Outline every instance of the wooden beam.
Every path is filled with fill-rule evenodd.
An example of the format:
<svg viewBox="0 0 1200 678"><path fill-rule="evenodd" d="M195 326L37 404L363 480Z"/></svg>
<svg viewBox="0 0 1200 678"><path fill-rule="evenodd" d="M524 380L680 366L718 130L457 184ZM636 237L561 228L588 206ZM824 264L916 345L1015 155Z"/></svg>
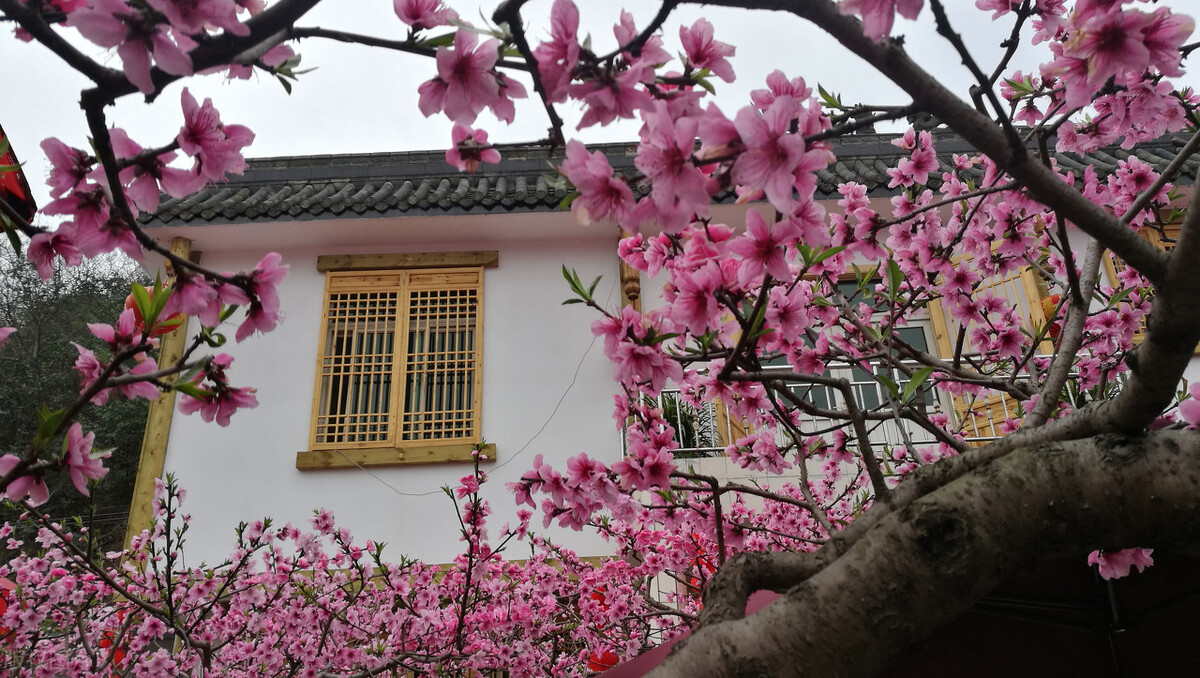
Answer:
<svg viewBox="0 0 1200 678"><path fill-rule="evenodd" d="M494 268L498 266L498 251L462 251L458 252L439 252L371 254L323 255L317 257L317 270L321 272L398 269L441 268L480 266L487 268Z"/></svg>
<svg viewBox="0 0 1200 678"><path fill-rule="evenodd" d="M297 453L296 468L303 471L332 469L381 467L423 464L472 462L471 452L477 447L471 443L446 445L408 446L401 448L381 448L330 450L305 450ZM497 461L495 444L485 444L482 449L488 463Z"/></svg>
<svg viewBox="0 0 1200 678"><path fill-rule="evenodd" d="M128 545L131 539L142 531L151 527L153 520L152 504L155 490L155 480L162 477L175 402L175 391L167 391L150 403L135 481L124 544ZM157 363L162 367L173 365L181 358L187 342L189 319L185 318L181 326L160 338L160 350ZM194 259L191 250L191 241L182 237L174 237L169 248L174 255L198 262L198 254Z"/></svg>

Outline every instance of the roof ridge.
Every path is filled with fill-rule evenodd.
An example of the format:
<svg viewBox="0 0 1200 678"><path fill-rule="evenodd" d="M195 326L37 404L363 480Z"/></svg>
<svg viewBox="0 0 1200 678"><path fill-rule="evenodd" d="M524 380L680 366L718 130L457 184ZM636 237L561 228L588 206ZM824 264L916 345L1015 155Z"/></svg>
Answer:
<svg viewBox="0 0 1200 678"><path fill-rule="evenodd" d="M566 181L556 175L551 160L561 160L565 151L538 145L502 146L503 159L498 165L482 165L474 176L458 172L445 161L445 151L431 150L250 158L245 173L183 199L164 198L156 214L142 216L142 222L153 227L197 223L242 223L283 220L290 221L361 215L365 217L551 211L557 210L568 193ZM838 184L853 181L866 185L871 196L895 195L885 170L907 151L891 143L899 133L870 133L840 137L831 142L838 161L817 173L819 197L835 195ZM1179 143L1173 135L1140 144L1128 150L1113 145L1089 154L1054 153L1061 168L1079 173L1090 164L1102 178L1117 170L1117 161L1134 155L1160 171L1170 162ZM955 133L934 129L940 169L930 177L933 188L939 186L941 173L953 169L952 153L975 153L975 149ZM612 142L588 146L590 150L605 150L617 171L632 169L638 142ZM1200 160L1189 160L1177 183L1191 183L1196 178ZM719 202L732 200L731 190L715 198ZM634 188L643 195L649 188L640 184ZM981 167L970 171L982 178Z"/></svg>

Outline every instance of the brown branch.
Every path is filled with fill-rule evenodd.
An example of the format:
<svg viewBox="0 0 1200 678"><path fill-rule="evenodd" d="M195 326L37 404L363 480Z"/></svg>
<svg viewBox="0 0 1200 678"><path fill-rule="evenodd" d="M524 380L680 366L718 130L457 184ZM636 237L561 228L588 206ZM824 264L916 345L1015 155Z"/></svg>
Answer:
<svg viewBox="0 0 1200 678"><path fill-rule="evenodd" d="M1015 54L1020 44L1020 35L1022 27L1031 14L1030 0L1024 0L1021 6L1015 11L1016 19L1009 37L1000 44L1005 48L1005 52L997 64L987 82L989 88L994 87Z"/></svg>
<svg viewBox="0 0 1200 678"><path fill-rule="evenodd" d="M973 94L981 92L986 96L992 107L1014 154L1018 157L1023 157L1025 148L988 78L978 66L959 34L952 29L941 0L931 0L930 5L935 18L938 33L948 40L961 57L963 63L976 79L976 84L971 88Z"/></svg>
<svg viewBox="0 0 1200 678"><path fill-rule="evenodd" d="M750 554L739 556L715 576L706 594L700 629L684 640L650 676L725 676L730 666L742 667L747 674L843 676L873 676L894 657L934 634L1022 567L1049 556L1083 557L1091 549L1148 545L1183 554L1196 554L1200 531L1200 434L1190 431L1162 431L1138 438L1112 437L1023 449L979 473L948 486L893 516L834 562L821 550L811 554ZM763 589L782 591L783 596L755 614L743 617L748 594ZM1021 502L1007 501L1013 487L1021 487Z"/></svg>
<svg viewBox="0 0 1200 678"><path fill-rule="evenodd" d="M436 57L436 49L421 45L412 40L397 41L384 39L366 35L314 27L291 27L285 32L287 39L322 38L350 44L356 44L429 57ZM529 62L522 62L505 59L500 59L495 63L498 67L529 72L535 69Z"/></svg>
<svg viewBox="0 0 1200 678"><path fill-rule="evenodd" d="M118 87L127 83L123 73L118 70L107 68L89 58L69 43L53 28L44 19L36 8L37 3L31 6L26 4L21 0L0 0L0 11L16 22L40 43L59 57L66 63L101 87Z"/></svg>
<svg viewBox="0 0 1200 678"><path fill-rule="evenodd" d="M655 16L647 26L633 40L609 53L596 59L599 63L612 60L624 52L629 52L635 56L640 56L641 50L649 39L662 27L666 20L679 3L679 0L664 0Z"/></svg>
<svg viewBox="0 0 1200 678"><path fill-rule="evenodd" d="M1200 148L1200 131L1197 131L1180 150L1151 186L1140 194L1121 217L1122 222L1131 223L1138 213L1145 209L1166 184L1174 179L1182 169L1185 164Z"/></svg>
<svg viewBox="0 0 1200 678"><path fill-rule="evenodd" d="M526 0L506 0L494 11L493 20L499 23L507 23L514 44L522 56L530 66L529 70L535 90L538 94L551 123L549 134L552 148L566 145L563 131L564 123L550 100L526 36L520 10Z"/></svg>
<svg viewBox="0 0 1200 678"><path fill-rule="evenodd" d="M958 133L979 151L989 156L998 166L1027 188L1034 198L1061 213L1086 233L1099 240L1131 266L1156 283L1161 282L1166 271L1168 257L1102 208L1062 181L1058 175L1026 154L1014 150L1007 135L992 120L961 100L938 80L912 61L902 47L894 41L876 42L864 37L862 25L858 20L840 13L836 3L825 0L694 0L694 4L780 11L787 11L816 25L904 90L925 109Z"/></svg>
<svg viewBox="0 0 1200 678"><path fill-rule="evenodd" d="M1061 393L1068 379L1077 354L1082 345L1082 340L1088 312L1088 304L1097 285L1103 249L1096 241L1089 244L1085 255L1084 272L1079 296L1072 294L1058 347L1041 390L1038 402L1022 423L1022 427L1035 428L1044 424L1054 411L1061 398ZM1068 270L1074 269L1074 263L1067 259Z"/></svg>
<svg viewBox="0 0 1200 678"><path fill-rule="evenodd" d="M898 119L918 112L922 109L916 103L879 112L873 115L865 117L855 117L850 121L835 125L829 129L804 137L806 143L839 137L864 128L873 128L875 123Z"/></svg>
<svg viewBox="0 0 1200 678"><path fill-rule="evenodd" d="M144 250L155 253L168 260L176 271L189 270L201 275L208 279L237 286L254 299L254 291L244 275L226 275L206 268L176 254L153 239L141 228L131 209L119 175L121 164L116 158L103 110L107 96L102 89L90 89L83 92L81 104L84 109L98 159L104 170L111 196L111 201L124 226L130 229L138 243Z"/></svg>

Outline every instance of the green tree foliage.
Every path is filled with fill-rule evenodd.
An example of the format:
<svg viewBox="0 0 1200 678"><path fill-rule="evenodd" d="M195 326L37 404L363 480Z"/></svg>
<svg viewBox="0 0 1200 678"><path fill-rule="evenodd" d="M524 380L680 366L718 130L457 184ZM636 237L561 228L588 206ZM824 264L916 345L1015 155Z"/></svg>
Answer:
<svg viewBox="0 0 1200 678"><path fill-rule="evenodd" d="M79 382L71 368L78 354L71 340L86 342L87 347L101 353L105 346L87 330L87 323L115 323L133 281L144 281L145 274L130 262L109 257L87 262L82 267L57 269L52 279L43 282L29 262L4 246L0 261L0 325L18 328L0 354L0 453L21 453L33 437L37 423L36 409L43 404L52 409L64 408L79 395ZM131 401L115 396L104 408L87 408L80 418L85 430L95 431L97 449L114 448L107 477L86 497L75 491L65 473L46 478L52 497L40 510L63 521L77 519L90 526L100 548L117 548L123 539L148 405L145 400ZM10 519L17 510L7 505L0 509L0 521ZM21 534L27 545L34 547L31 534Z"/></svg>

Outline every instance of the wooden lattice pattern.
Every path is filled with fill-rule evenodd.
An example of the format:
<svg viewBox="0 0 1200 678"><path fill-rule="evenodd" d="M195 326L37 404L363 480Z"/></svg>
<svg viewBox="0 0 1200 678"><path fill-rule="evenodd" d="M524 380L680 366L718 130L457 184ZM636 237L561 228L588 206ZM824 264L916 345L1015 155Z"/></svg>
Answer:
<svg viewBox="0 0 1200 678"><path fill-rule="evenodd" d="M1029 265L1011 270L1004 274L986 277L981 282L972 296L978 298L986 294L996 295L1016 309L1026 328L1031 333L1045 325L1046 320L1041 304L1042 293L1038 284L1038 275ZM940 347L944 341L947 351L951 350L957 339L961 324L947 313L943 313L939 303L936 314L931 307L931 313L935 335ZM968 331L962 349L965 354L977 353L978 349L974 344ZM972 266L970 257L955 260L955 266ZM1051 351L1052 347L1047 341L1038 349L1043 353ZM953 354L946 353L947 358Z"/></svg>
<svg viewBox="0 0 1200 678"><path fill-rule="evenodd" d="M397 447L408 441L421 441L425 444L475 442L479 440L480 346L482 287L482 268L338 273L328 273L311 437L313 449Z"/></svg>
<svg viewBox="0 0 1200 678"><path fill-rule="evenodd" d="M474 406L478 371L476 346L480 288L465 278L452 283L443 279L445 274L422 274L413 274L408 293L407 332L408 342L405 373L405 400L400 426L400 440L462 440L476 437L476 414Z"/></svg>
<svg viewBox="0 0 1200 678"><path fill-rule="evenodd" d="M1174 248L1180 232L1181 224L1165 224L1162 234L1157 228L1146 226L1139 233L1143 238L1160 249L1170 252ZM1105 258L1106 269L1111 283L1115 289L1119 289L1123 286L1118 277L1128 266L1123 260L1109 253ZM1144 314L1139 320L1139 324L1132 338L1132 342L1134 346L1140 345L1145 338L1147 318ZM1199 344L1196 352L1200 352Z"/></svg>
<svg viewBox="0 0 1200 678"><path fill-rule="evenodd" d="M1017 310L1028 331L1033 334L1035 330L1045 326L1046 318L1041 305L1042 291L1038 283L1038 274L1030 267L1024 266L1000 275L986 277L977 288L976 295L989 292L1002 298ZM983 440L1001 435L1000 426L1007 418L1016 417L1018 409L1016 401L1003 392L980 397L952 398L956 419L964 436ZM940 302L930 303L930 314L939 356L948 359L953 357L961 324L942 309ZM968 330L963 345L963 352L967 354L976 352ZM1047 353L1053 350L1052 343L1043 341L1038 352ZM963 258L955 262L957 266L971 266L971 258Z"/></svg>

